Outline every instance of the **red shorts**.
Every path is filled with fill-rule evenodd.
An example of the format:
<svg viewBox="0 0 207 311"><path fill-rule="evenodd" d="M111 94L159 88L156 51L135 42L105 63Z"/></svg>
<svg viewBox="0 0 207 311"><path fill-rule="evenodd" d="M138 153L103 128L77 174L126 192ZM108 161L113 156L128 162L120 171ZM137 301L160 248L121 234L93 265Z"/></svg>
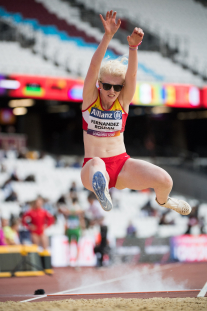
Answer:
<svg viewBox="0 0 207 311"><path fill-rule="evenodd" d="M118 176L122 168L125 163L130 157L127 153L124 153L119 155L107 158L101 158L104 162L106 166L106 170L108 173L110 178L109 185L109 189L113 187L115 187ZM82 167L90 160L93 158L84 158L84 161Z"/></svg>

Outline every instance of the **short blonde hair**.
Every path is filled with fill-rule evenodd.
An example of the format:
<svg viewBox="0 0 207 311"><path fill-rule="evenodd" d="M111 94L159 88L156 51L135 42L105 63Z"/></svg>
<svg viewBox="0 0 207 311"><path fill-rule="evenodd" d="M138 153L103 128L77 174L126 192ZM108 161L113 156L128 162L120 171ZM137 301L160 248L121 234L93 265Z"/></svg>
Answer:
<svg viewBox="0 0 207 311"><path fill-rule="evenodd" d="M98 77L98 79L100 82L104 74L109 74L113 76L119 76L123 78L124 81L127 69L127 64L124 64L124 62L128 60L126 57L121 57L121 58L110 60L104 60L101 65Z"/></svg>

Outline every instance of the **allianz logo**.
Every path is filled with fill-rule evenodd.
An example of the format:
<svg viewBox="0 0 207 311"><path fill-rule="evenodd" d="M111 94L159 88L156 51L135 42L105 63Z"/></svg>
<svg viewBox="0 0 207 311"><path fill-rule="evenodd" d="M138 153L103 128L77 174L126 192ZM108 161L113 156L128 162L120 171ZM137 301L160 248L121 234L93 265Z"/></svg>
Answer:
<svg viewBox="0 0 207 311"><path fill-rule="evenodd" d="M93 108L92 109L90 115L93 116L103 119L113 119L118 120L122 119L122 111L116 110L118 111L103 111Z"/></svg>

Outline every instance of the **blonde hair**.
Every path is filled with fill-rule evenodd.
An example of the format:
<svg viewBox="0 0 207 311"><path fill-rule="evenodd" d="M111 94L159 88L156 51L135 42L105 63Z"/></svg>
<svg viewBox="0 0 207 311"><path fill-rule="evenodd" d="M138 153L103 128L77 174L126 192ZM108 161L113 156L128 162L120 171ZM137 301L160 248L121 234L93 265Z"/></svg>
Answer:
<svg viewBox="0 0 207 311"><path fill-rule="evenodd" d="M123 78L124 81L127 69L127 65L128 61L127 57L123 56L116 59L109 60L107 59L103 60L102 64L101 65L98 77L98 79L100 82L104 74L109 74L113 76L119 76Z"/></svg>

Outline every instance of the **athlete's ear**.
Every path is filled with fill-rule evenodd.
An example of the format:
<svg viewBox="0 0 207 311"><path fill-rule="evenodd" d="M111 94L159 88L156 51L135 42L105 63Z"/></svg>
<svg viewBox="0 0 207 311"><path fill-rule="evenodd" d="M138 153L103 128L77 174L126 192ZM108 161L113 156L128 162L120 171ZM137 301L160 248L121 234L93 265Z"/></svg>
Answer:
<svg viewBox="0 0 207 311"><path fill-rule="evenodd" d="M100 81L98 81L98 85L99 89L101 89L101 85Z"/></svg>

